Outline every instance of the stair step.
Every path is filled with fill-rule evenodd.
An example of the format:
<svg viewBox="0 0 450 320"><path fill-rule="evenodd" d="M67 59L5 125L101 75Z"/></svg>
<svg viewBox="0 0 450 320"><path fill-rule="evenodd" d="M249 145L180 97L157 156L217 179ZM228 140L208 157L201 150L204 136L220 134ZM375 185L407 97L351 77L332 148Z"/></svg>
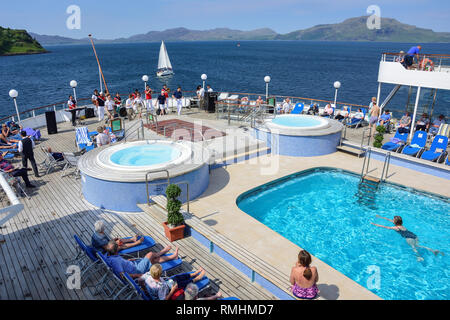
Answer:
<svg viewBox="0 0 450 320"><path fill-rule="evenodd" d="M359 157L365 153L365 151L360 149L358 149L348 146L339 146L338 145L337 150L340 151L355 155Z"/></svg>
<svg viewBox="0 0 450 320"><path fill-rule="evenodd" d="M380 179L378 178L367 175L366 175L361 178L364 180L365 180L377 183L377 185L380 181Z"/></svg>

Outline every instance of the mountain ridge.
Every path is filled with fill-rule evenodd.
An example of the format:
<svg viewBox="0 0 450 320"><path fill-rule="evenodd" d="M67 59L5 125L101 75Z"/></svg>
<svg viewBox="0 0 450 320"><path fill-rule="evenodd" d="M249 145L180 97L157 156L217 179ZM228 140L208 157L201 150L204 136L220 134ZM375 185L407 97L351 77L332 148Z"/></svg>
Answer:
<svg viewBox="0 0 450 320"><path fill-rule="evenodd" d="M436 32L432 30L402 23L395 19L391 18L381 18L381 29L376 29L372 30L368 29L366 23L369 16L363 16L346 19L342 22L331 24L320 24L309 28L296 30L285 34L279 34L269 28L263 28L247 31L238 30L227 28L217 28L205 30L193 30L182 27L168 29L161 31L150 31L146 33L133 35L126 38L124 37L110 40L104 39L95 39L97 43L134 43L168 41L223 41L264 40L305 40L328 41L364 41L407 42L450 42L450 32ZM34 33L30 33L36 40L45 45L60 44L78 44L87 43L88 38L79 39L57 36L42 35Z"/></svg>

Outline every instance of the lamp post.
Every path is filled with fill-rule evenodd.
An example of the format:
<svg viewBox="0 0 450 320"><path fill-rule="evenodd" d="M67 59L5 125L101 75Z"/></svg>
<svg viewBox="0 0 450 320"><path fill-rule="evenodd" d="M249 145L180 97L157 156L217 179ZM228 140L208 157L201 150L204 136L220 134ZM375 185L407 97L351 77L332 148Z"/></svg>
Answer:
<svg viewBox="0 0 450 320"><path fill-rule="evenodd" d="M335 94L334 102L334 106L336 109L337 97L338 90L341 86L341 83L339 81L335 81L337 82L334 82Z"/></svg>
<svg viewBox="0 0 450 320"><path fill-rule="evenodd" d="M21 121L18 109L18 107L16 99L18 95L18 92L15 90L13 89L9 91L9 96L14 99L13 100L15 105L15 106L18 119L18 122L20 126Z"/></svg>
<svg viewBox="0 0 450 320"><path fill-rule="evenodd" d="M207 79L207 75L206 74L202 74L201 77L201 78L203 81L203 89L205 89L205 83Z"/></svg>
<svg viewBox="0 0 450 320"><path fill-rule="evenodd" d="M70 80L70 85L73 89L74 97L75 101L77 101L76 90L77 85L77 81L73 80L71 82Z"/></svg>
<svg viewBox="0 0 450 320"><path fill-rule="evenodd" d="M142 77L142 81L144 81L144 92L145 92L147 85L148 80L149 82L149 77L147 75L143 75Z"/></svg>
<svg viewBox="0 0 450 320"><path fill-rule="evenodd" d="M269 94L269 84L271 80L270 76L266 76L265 75L264 80L266 84L266 101L267 101Z"/></svg>

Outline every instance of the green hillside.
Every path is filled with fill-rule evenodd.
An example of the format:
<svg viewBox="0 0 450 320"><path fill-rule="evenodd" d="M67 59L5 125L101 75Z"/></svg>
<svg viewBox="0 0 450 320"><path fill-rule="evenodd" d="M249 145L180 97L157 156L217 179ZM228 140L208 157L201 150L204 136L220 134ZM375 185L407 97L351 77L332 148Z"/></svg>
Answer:
<svg viewBox="0 0 450 320"><path fill-rule="evenodd" d="M0 55L12 55L25 54L46 53L47 51L34 39L24 30L17 30L6 28L0 27Z"/></svg>
<svg viewBox="0 0 450 320"><path fill-rule="evenodd" d="M398 42L450 42L450 33L446 32L435 32L429 29L419 28L415 26L404 24L394 19L388 18L381 18L381 27L378 31L377 29L369 30L366 24L368 17L362 17L352 18L348 19L341 23L333 24L318 25L311 28L296 31L286 34L277 36L276 39L283 40L317 40L340 41L375 41Z"/></svg>

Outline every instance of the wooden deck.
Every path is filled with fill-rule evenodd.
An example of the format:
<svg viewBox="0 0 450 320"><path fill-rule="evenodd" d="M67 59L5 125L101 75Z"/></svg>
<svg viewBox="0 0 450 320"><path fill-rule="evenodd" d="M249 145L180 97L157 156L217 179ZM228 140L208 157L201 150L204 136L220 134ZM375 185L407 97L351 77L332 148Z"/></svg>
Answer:
<svg viewBox="0 0 450 320"><path fill-rule="evenodd" d="M156 250L170 244L164 235L162 226L146 213L119 213L95 208L82 198L80 180L70 176L61 178L61 171L59 170L37 179L31 174L29 180L38 187L30 193L31 199L22 198L25 208L20 214L6 223L0 234L0 300L10 299L59 300L102 299L102 296L95 296L86 288L71 290L66 287L67 278L66 273L68 262L74 258L77 253L73 235L76 234L89 244L95 220L102 219L106 220L109 233L112 237L139 234L151 235L157 243ZM209 250L190 237L173 244L180 246L180 255L183 259L183 265L176 271L187 271L203 267L211 281L211 292L219 290L226 296L235 296L241 299L275 299L275 297L257 284L251 283L247 277L215 254L210 255ZM68 152L76 150L74 129L68 124L58 124L59 134L48 136L45 128L41 130L43 138L39 145L52 147L54 152ZM35 154L37 162L41 162L45 155L36 147ZM89 126L89 130L95 130L98 124L91 119ZM13 164L20 167L20 157L14 159ZM5 205L5 197L3 197L1 205Z"/></svg>

